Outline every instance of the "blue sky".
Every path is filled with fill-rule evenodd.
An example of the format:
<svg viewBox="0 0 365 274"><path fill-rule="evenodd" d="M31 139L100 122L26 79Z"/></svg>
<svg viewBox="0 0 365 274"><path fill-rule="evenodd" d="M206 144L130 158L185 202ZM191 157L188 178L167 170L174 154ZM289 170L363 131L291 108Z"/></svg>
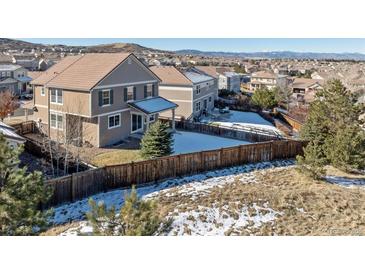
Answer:
<svg viewBox="0 0 365 274"><path fill-rule="evenodd" d="M221 51L244 52L267 51L286 51L311 52L328 52L333 53L354 52L365 53L365 39L349 38L329 38L325 39L313 38L228 38L143 38L139 39L123 38L19 38L22 40L39 43L52 44L81 45L92 45L119 42L137 43L143 46L166 50L193 49L207 51Z"/></svg>

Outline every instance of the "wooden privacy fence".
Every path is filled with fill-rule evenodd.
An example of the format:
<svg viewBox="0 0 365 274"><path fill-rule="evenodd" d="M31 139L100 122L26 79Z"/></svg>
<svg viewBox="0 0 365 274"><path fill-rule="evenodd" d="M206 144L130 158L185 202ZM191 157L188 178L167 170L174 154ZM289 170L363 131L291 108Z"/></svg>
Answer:
<svg viewBox="0 0 365 274"><path fill-rule="evenodd" d="M154 159L117 165L108 166L77 173L67 176L46 181L46 184L54 188L54 194L47 206L55 206L67 202L71 202L102 192L114 189L156 182L170 178L195 174L207 171L250 163L265 161L270 161L276 159L285 159L292 158L299 154L302 154L304 142L292 140L280 140L232 147L206 151L162 157Z"/></svg>
<svg viewBox="0 0 365 274"><path fill-rule="evenodd" d="M15 132L21 135L32 133L34 133L36 126L34 121L25 121L27 122L22 122L17 124L11 125L15 130Z"/></svg>
<svg viewBox="0 0 365 274"><path fill-rule="evenodd" d="M274 131L266 130L262 130L257 128L251 127L244 127L240 126L235 128L218 125L202 123L195 122L183 120L184 121L176 121L175 124L176 128L179 129L196 132L218 136L229 138L237 139L252 142L262 142L274 140L279 140L284 138Z"/></svg>

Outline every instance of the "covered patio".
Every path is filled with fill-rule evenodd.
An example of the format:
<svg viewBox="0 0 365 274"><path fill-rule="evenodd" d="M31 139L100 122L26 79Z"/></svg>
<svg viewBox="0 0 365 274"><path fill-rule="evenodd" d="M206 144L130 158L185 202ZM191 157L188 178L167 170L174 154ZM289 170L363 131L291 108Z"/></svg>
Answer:
<svg viewBox="0 0 365 274"><path fill-rule="evenodd" d="M136 101L130 102L127 104L132 108L131 113L131 134L142 133L146 131L149 127L150 123L156 122L156 117L159 113L164 111L171 110L172 130L175 131L175 110L178 106L178 105L162 97L158 96L156 97L148 98Z"/></svg>

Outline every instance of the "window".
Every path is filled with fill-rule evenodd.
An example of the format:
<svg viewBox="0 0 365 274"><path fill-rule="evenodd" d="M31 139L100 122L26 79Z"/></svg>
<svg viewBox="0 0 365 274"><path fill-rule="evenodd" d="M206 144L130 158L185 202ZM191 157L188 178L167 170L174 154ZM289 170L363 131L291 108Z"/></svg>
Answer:
<svg viewBox="0 0 365 274"><path fill-rule="evenodd" d="M127 101L133 101L134 99L134 87L132 86L130 87L128 87L127 90Z"/></svg>
<svg viewBox="0 0 365 274"><path fill-rule="evenodd" d="M102 93L102 106L109 105L110 105L110 90L103 90Z"/></svg>
<svg viewBox="0 0 365 274"><path fill-rule="evenodd" d="M197 102L195 108L196 111L200 111L201 107L201 103L199 102Z"/></svg>
<svg viewBox="0 0 365 274"><path fill-rule="evenodd" d="M209 97L209 102L213 101L212 100L212 97Z"/></svg>
<svg viewBox="0 0 365 274"><path fill-rule="evenodd" d="M120 119L121 121L121 115L119 114L115 115L108 116L108 129L119 127L121 122Z"/></svg>
<svg viewBox="0 0 365 274"><path fill-rule="evenodd" d="M196 88L196 94L200 94L200 85L197 85Z"/></svg>
<svg viewBox="0 0 365 274"><path fill-rule="evenodd" d="M63 104L63 91L61 90L56 89L52 89L51 92L51 103L58 104Z"/></svg>
<svg viewBox="0 0 365 274"><path fill-rule="evenodd" d="M45 89L43 86L41 89L41 96L45 96Z"/></svg>
<svg viewBox="0 0 365 274"><path fill-rule="evenodd" d="M62 114L51 113L50 116L50 122L51 128L53 128L61 130L63 129L63 118Z"/></svg>
<svg viewBox="0 0 365 274"><path fill-rule="evenodd" d="M153 85L152 84L148 84L147 87L147 95L146 93L147 97L152 97L153 95Z"/></svg>

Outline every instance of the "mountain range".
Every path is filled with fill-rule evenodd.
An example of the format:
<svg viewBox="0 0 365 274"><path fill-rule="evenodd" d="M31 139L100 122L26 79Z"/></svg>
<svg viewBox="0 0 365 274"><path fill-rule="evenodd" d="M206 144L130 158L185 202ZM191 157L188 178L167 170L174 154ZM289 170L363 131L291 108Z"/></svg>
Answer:
<svg viewBox="0 0 365 274"><path fill-rule="evenodd" d="M4 38L0 38L0 52L11 49L16 50L28 50L32 49L41 50L48 52L54 51L55 48L62 49L62 51L71 51L75 52L79 51L86 52L134 52L138 54L143 53L160 53L182 55L190 55L199 56L236 58L259 59L322 59L345 60L365 61L365 54L359 53L329 53L307 52L281 51L253 52L235 52L213 51L202 51L191 49L187 49L175 51L169 51L150 48L133 43L119 43L105 44L90 46L78 46L56 45L48 45L36 43L32 43L20 40Z"/></svg>
<svg viewBox="0 0 365 274"><path fill-rule="evenodd" d="M281 51L254 52L233 52L211 51L202 51L190 49L175 51L175 53L182 55L208 56L215 57L228 57L258 59L323 59L346 60L354 60L365 61L365 54L357 53L329 53L307 52Z"/></svg>

